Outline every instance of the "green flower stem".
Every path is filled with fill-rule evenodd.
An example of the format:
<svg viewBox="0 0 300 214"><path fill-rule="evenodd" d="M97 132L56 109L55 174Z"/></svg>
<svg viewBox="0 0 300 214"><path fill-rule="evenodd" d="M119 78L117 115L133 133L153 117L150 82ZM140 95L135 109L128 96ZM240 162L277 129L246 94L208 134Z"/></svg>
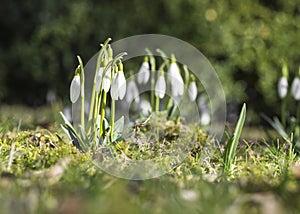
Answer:
<svg viewBox="0 0 300 214"><path fill-rule="evenodd" d="M284 129L285 127L286 129L286 98L284 98L282 99L281 108L281 121Z"/></svg>
<svg viewBox="0 0 300 214"><path fill-rule="evenodd" d="M150 76L151 80L150 84L151 83L150 101L150 106L151 104L152 109L154 109L155 99L154 101L155 95L154 96L155 82L155 77L156 63L155 58L150 50L146 48L147 49L145 49L148 55L149 55L151 71L151 75Z"/></svg>
<svg viewBox="0 0 300 214"><path fill-rule="evenodd" d="M96 83L96 79L97 73L101 65L102 57L103 59L103 54L107 51L106 49L108 44L111 40L111 38L108 38L104 43L99 52L98 58L97 60L96 69L95 73L93 86L92 89L92 94L91 98L89 114L88 121L89 125L91 126L93 118L93 111L96 110L95 107L95 99L96 89L95 91ZM88 133L92 132L91 131L89 127ZM96 123L95 120L95 116L94 119L94 123Z"/></svg>
<svg viewBox="0 0 300 214"><path fill-rule="evenodd" d="M101 113L100 124L100 128L99 132L101 137L103 134L103 130L104 132L103 127L103 123L105 115L105 112L107 100L107 94L104 90L103 92L103 96L101 108Z"/></svg>
<svg viewBox="0 0 300 214"><path fill-rule="evenodd" d="M84 131L85 129L85 120L84 116L85 104L85 90L84 92L85 84L84 86L85 80L83 63L80 57L81 56L77 56L80 66L81 73L80 71L81 79L81 118L80 116L81 126Z"/></svg>
<svg viewBox="0 0 300 214"><path fill-rule="evenodd" d="M115 113L115 100L112 99L111 102L111 122L110 120L111 126L111 132L110 130L111 141L113 141L114 129Z"/></svg>
<svg viewBox="0 0 300 214"><path fill-rule="evenodd" d="M297 101L296 112L296 118L298 122L299 125L300 119L300 101Z"/></svg>
<svg viewBox="0 0 300 214"><path fill-rule="evenodd" d="M150 100L150 104L152 107L153 109L154 103L154 96L155 82L155 71L153 70L151 70L151 89Z"/></svg>
<svg viewBox="0 0 300 214"><path fill-rule="evenodd" d="M295 138L299 138L300 134L300 126L299 128L300 120L300 101L296 101L297 105L296 103L296 121L297 125L295 127L294 134Z"/></svg>
<svg viewBox="0 0 300 214"><path fill-rule="evenodd" d="M166 52L164 52L160 49L156 49L156 50L161 56L164 61L164 63L168 64L169 63L168 56L164 53Z"/></svg>
<svg viewBox="0 0 300 214"><path fill-rule="evenodd" d="M97 133L96 129L97 131L97 123L99 111L101 103L102 91L102 89L99 94L97 94L95 102L95 107L94 114L93 119L94 117L94 140L96 140Z"/></svg>
<svg viewBox="0 0 300 214"><path fill-rule="evenodd" d="M173 105L173 100L171 96L168 101L166 106L166 110L167 110L171 109Z"/></svg>
<svg viewBox="0 0 300 214"><path fill-rule="evenodd" d="M155 105L155 112L159 112L159 106L160 100L159 96L156 96L156 98L155 102L156 100Z"/></svg>
<svg viewBox="0 0 300 214"><path fill-rule="evenodd" d="M110 132L111 143L112 142L113 142L114 129L115 113L115 100L113 99L111 99L111 114L110 129L111 127ZM111 74L111 80L113 80L114 75L116 75L118 71L118 66L115 65L116 61L113 60L112 63L113 63L111 69L112 69Z"/></svg>
<svg viewBox="0 0 300 214"><path fill-rule="evenodd" d="M190 81L190 75L188 69L186 65L183 65L184 72L185 76L185 79L184 86L186 90L188 87L188 85Z"/></svg>

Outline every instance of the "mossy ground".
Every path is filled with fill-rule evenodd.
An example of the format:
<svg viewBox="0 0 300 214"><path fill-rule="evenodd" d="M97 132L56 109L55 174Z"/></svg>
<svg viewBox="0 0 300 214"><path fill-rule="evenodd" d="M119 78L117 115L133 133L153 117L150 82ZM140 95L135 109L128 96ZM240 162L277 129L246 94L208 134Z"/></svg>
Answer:
<svg viewBox="0 0 300 214"><path fill-rule="evenodd" d="M1 108L0 139L0 207L1 213L276 213L298 213L300 209L300 160L296 153L292 150L287 142L279 140L261 142L241 140L238 150L233 171L230 175L225 175L223 169L223 154L224 144L220 145L207 156L203 155L203 142L207 136L201 130L196 134L197 146L190 151L182 164L170 172L158 178L141 181L133 181L116 178L107 174L96 167L90 160L90 156L79 151L72 146L53 118L49 121L38 121L33 114L18 130L18 122L13 121L7 122L8 113L4 115ZM47 129L40 127L32 129L40 124L47 124ZM214 141L205 141L208 145ZM132 156L135 150L130 150Z"/></svg>

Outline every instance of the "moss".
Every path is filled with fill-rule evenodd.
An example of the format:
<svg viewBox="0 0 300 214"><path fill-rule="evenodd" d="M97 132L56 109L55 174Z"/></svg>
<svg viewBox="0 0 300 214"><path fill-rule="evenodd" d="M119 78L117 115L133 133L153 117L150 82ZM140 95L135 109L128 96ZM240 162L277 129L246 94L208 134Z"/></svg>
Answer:
<svg viewBox="0 0 300 214"><path fill-rule="evenodd" d="M38 130L36 131L23 131L16 133L10 132L5 134L0 141L0 159L2 163L1 166L1 171L8 171L8 172L20 175L29 170L39 170L51 167L58 162L62 157L79 155L78 151L71 143L67 143L62 140L58 135L52 133L47 130Z"/></svg>

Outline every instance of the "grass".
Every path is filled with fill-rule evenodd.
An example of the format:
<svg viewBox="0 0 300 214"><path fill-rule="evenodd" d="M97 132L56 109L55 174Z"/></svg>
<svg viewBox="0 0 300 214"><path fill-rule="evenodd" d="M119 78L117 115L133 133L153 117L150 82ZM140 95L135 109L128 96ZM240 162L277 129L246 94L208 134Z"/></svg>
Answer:
<svg viewBox="0 0 300 214"><path fill-rule="evenodd" d="M40 125L35 112L20 107L10 115L10 107L5 111L1 107L0 140L0 207L1 213L159 213L280 213L300 213L300 160L286 141L276 138L264 142L248 141L241 138L237 146L234 162L232 162L230 175L224 174L224 159L225 141L208 157L202 158L201 153L205 152L202 146L208 136L200 129L196 133L198 144L191 150L182 164L167 174L158 178L141 181L133 181L121 179L111 176L102 171L89 161L89 154L83 154L73 147L52 116L58 107L55 105L55 110L51 108L40 109L41 114L50 115L45 121L50 121L47 129ZM8 120L11 116L15 116L19 114L16 120ZM21 117L29 117L31 120L25 120ZM19 119L23 121L18 129ZM209 140L208 145L214 142ZM26 115L18 112L26 112Z"/></svg>

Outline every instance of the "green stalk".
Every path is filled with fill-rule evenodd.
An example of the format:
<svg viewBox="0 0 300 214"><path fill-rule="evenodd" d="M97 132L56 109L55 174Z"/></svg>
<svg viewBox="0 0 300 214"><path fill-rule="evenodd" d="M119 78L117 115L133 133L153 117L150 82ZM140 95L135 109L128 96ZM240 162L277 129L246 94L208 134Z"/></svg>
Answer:
<svg viewBox="0 0 300 214"><path fill-rule="evenodd" d="M80 74L81 76L81 118L80 116L81 126L84 131L85 129L85 120L84 116L85 100L85 93L84 89L85 85L84 86L85 81L84 70L83 63L80 57L81 56L77 56L80 66L81 70Z"/></svg>
<svg viewBox="0 0 300 214"><path fill-rule="evenodd" d="M101 112L100 127L100 132L99 130L100 136L103 134L103 123L105 115L105 111L107 100L107 94L104 90L103 94L103 98L101 108Z"/></svg>
<svg viewBox="0 0 300 214"><path fill-rule="evenodd" d="M111 40L111 38L108 38L104 43L101 49L100 49L97 61L95 74L94 79L94 81L92 89L92 94L91 98L89 114L88 121L89 125L91 125L93 117L93 113L95 102L95 94L96 80L96 76L101 64L102 57L105 51L108 44ZM89 129L88 131L90 132L91 130ZM93 119L95 120L95 118ZM95 123L95 121L93 122Z"/></svg>
<svg viewBox="0 0 300 214"><path fill-rule="evenodd" d="M281 120L284 130L286 127L286 98L284 98L282 99L281 108Z"/></svg>
<svg viewBox="0 0 300 214"><path fill-rule="evenodd" d="M296 109L296 122L297 126L296 124L295 129L294 133L295 131L295 136L294 136L296 139L299 138L300 134L300 126L299 128L300 120L300 101L295 101L297 102Z"/></svg>
<svg viewBox="0 0 300 214"><path fill-rule="evenodd" d="M150 104L152 107L153 109L154 103L154 96L155 82L155 71L153 70L151 70L151 89L150 100Z"/></svg>
<svg viewBox="0 0 300 214"><path fill-rule="evenodd" d="M111 141L113 141L114 129L115 114L115 100L112 99L111 102L111 122L110 120L111 124L111 130L110 134L111 136Z"/></svg>
<svg viewBox="0 0 300 214"><path fill-rule="evenodd" d="M155 108L155 112L159 112L159 106L160 100L159 96L156 96Z"/></svg>
<svg viewBox="0 0 300 214"><path fill-rule="evenodd" d="M96 140L97 132L97 122L99 110L99 108L101 101L101 96L102 90L99 95L98 93L95 100L95 104L94 117L93 115L94 121L94 130L93 128L94 132L94 141Z"/></svg>
<svg viewBox="0 0 300 214"><path fill-rule="evenodd" d="M296 113L296 118L299 124L300 120L300 102L298 101L297 100Z"/></svg>
<svg viewBox="0 0 300 214"><path fill-rule="evenodd" d="M145 48L147 49L145 49L149 56L151 69L151 76L150 74L151 81L151 85L150 100L150 104L152 108L153 110L154 108L155 101L154 99L155 95L154 97L155 81L155 76L156 64L155 59L152 53L149 49Z"/></svg>
<svg viewBox="0 0 300 214"><path fill-rule="evenodd" d="M188 87L188 86L190 79L190 75L188 69L186 65L183 65L183 67L185 75L185 79L184 86L186 90Z"/></svg>

